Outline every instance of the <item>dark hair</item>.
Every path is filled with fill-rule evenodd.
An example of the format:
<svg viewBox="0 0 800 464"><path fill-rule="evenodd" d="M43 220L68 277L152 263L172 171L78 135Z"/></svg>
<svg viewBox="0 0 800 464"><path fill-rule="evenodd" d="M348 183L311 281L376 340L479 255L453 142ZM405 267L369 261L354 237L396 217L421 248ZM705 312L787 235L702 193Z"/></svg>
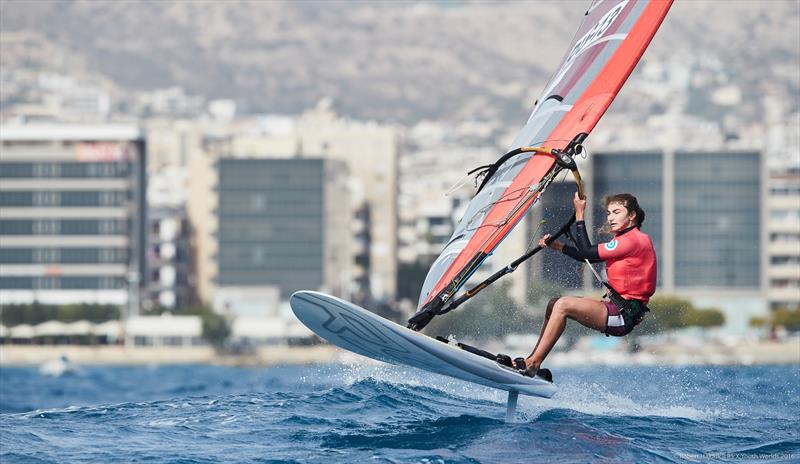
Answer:
<svg viewBox="0 0 800 464"><path fill-rule="evenodd" d="M640 228L645 219L645 211L639 206L638 201L634 196L628 193L622 193L618 194L610 195L603 198L603 205L607 208L609 204L614 203L622 204L629 212L635 212L635 227Z"/></svg>

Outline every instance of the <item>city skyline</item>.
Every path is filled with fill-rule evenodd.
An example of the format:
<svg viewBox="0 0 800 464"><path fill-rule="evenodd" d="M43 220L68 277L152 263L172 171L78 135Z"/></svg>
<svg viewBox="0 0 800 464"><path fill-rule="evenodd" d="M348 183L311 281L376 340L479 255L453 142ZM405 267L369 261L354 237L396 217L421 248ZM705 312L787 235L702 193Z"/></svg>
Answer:
<svg viewBox="0 0 800 464"><path fill-rule="evenodd" d="M399 220L402 227L396 231L400 246L394 258L399 265L412 265L430 263L444 244L450 232L459 219L464 202L469 199L472 188L471 180L467 180L466 185L461 185L460 192L456 194L459 190L447 192L450 182L463 181L462 174L456 168L452 168L442 173L442 179L436 179L435 175L426 181L419 171L420 167L432 162L434 163L438 152L427 149L416 152L405 153L403 157L424 156L413 164L401 164L398 181L400 196L387 197L392 203L399 202L404 205ZM794 274L790 269L800 256L800 254L792 249L792 243L798 243L794 217L798 214L798 207L792 204L791 199L800 196L800 186L796 186L796 177L772 174L768 175L765 167L763 178L756 176L757 182L754 186L756 194L746 195L737 200L741 205L741 200L748 199L756 201L764 215L764 221L756 224L754 231L756 237L764 235L764 244L757 246L760 251L756 251L757 260L753 262L747 261L737 265L755 270L755 283L747 287L754 290L756 295L764 291L763 300L765 304L769 301L774 301L773 308L791 307L798 304L800 299L792 295L789 289L793 288ZM680 202L690 201L686 195L687 189L691 184L686 184L690 179L686 178L681 172L695 172L695 176L704 176L701 171L692 168L688 171L684 168L677 167L665 169L669 172L676 172L664 180L672 179L678 185L682 181L684 186L674 190L664 190L668 193L660 193L658 188L648 193L648 190L657 186L654 182L659 180L662 162L658 160L661 156L661 152L652 150L643 154L657 155L655 167L637 171L628 163L623 164L624 169L617 172L622 175L616 182L609 176L610 171L603 174L603 170L598 168L600 161L609 157L605 152L595 152L590 159L582 161L589 180L594 185L607 185L607 187L594 187L588 191L593 192L598 188L603 192L621 182L630 186L633 180L640 179L641 184L635 191L647 194L642 198L643 202L650 210L648 226L659 248L662 240L666 240L674 246L685 239L678 239L674 234L684 229L675 225L663 231L672 231L662 236L660 224L671 223L672 219L666 222L659 211L671 203L677 207ZM156 250L157 254L163 250L162 258L175 256L178 244L194 242L196 248L196 243L201 237L197 235L197 231L202 228L192 221L191 215L186 212L188 203L179 203L172 213L177 215L171 220L173 225L169 226L170 230L162 231L161 226L155 227L156 221L163 221L170 211L151 202L149 208L153 210L148 215L150 224L146 239L148 250ZM331 242L334 249L343 251L348 249L350 245L344 247L342 240L358 242L359 231L370 225L366 223L354 228L354 224L358 224L359 209L346 206L359 192L363 192L363 188L357 188L353 190L353 180L347 169L340 170L333 176L341 187L337 188L350 200L341 200L331 203L343 207L338 213L326 215L332 222L319 223L319 231L329 235L333 232L339 233L341 237L338 242ZM153 263L162 261L153 261L149 254L154 251L148 251L148 272L143 275L141 283L143 295L153 303L146 303L152 305L176 308L174 299L176 295L162 295L163 290L156 290L155 294L147 295L146 289L152 286L154 282L161 282L157 285L174 285L178 282L183 282L183 286L190 282L195 286L188 291L195 291L198 283L196 260L181 265L180 269L173 267L166 271ZM299 155L281 151L277 154L268 150L257 157L237 155L232 152L227 152L207 158L208 153L200 152L193 155L204 164L215 170L229 162L246 162L250 160L260 160L265 163L274 162L281 162L286 163L299 162L301 167L303 162L314 162L315 159L324 160L325 156L313 155ZM533 225L536 221L532 221L527 225L519 228L516 239L512 238L501 247L501 252L493 259L476 275L475 279L484 277L515 257L523 253L526 247L530 246L530 234L545 233L534 229ZM665 274L663 268L660 274L660 281L659 288L670 293L679 288L678 294L697 294L700 301L704 301L708 304L715 299L713 289L715 285L708 286L708 290L698 292L694 290L686 293L685 271L680 263L672 264L676 258L671 257L673 252L669 252L669 258L661 261L662 266L666 266L670 271ZM341 296L352 298L356 296L353 289L357 288L357 278L353 277L361 272L370 272L368 263L364 271L357 272L355 267L348 271L341 265L335 265L336 272L329 274L335 281L327 280L325 286L320 283L319 289L326 288ZM220 174L215 174L209 178L197 175L197 171L193 171L194 175L189 182L206 185L204 196L194 195L198 202L205 205L209 213L215 215L224 210L219 209L220 200L215 198L220 191L219 180L212 180ZM516 275L511 288L518 301L523 302L529 286L535 284L536 280L542 278L542 274L531 274L529 269ZM669 156L678 159L693 160L704 153L712 159L720 159L724 169L728 169L724 156L725 150L716 154L712 152L702 152L681 151L673 153ZM542 206L548 210L543 213L548 213L551 209L555 212L565 208L566 193L559 196L560 189L554 187L552 194ZM10 226L8 214L11 212L6 205L3 212L4 235L3 239L5 252L13 251L7 239L17 240L25 240L20 236L14 236L14 232L5 225ZM354 266L359 262L363 265L370 261L359 261L357 248L347 253L338 259L344 258L348 266ZM731 227L740 228L737 224L742 220L727 218L727 224L717 224L717 228L722 227L718 232L724 234L729 233ZM741 183L735 175L719 173L715 175L723 175L730 179L730 185L734 192L740 190ZM217 243L209 256L224 256L230 253L227 246L221 248ZM7 153L14 140L13 132L5 130L4 152ZM356 287L342 287L338 290L331 290L336 284L330 282L343 282L342 277L349 274L353 276L345 280ZM486 149L475 151L476 163L485 158L491 158L490 152ZM209 304L223 300L214 296L214 289L207 296L199 301ZM635 156L638 163L648 163L647 158L634 152L621 153L626 156ZM268 298L273 308L278 307L289 294L285 294L282 298L274 299ZM432 209L425 206L428 199L438 202L437 197L445 201ZM183 221L188 221L185 225L179 228L183 230L182 238L177 240L175 235L178 231L175 226ZM237 146L237 135L233 134L223 146ZM211 228L209 237L215 240L220 236L218 228ZM252 135L245 132L243 139L252 147ZM259 207L260 203L254 197L248 200L252 207ZM726 152L732 155L758 152L750 152L738 150ZM164 174L155 173L147 176L154 180L160 179ZM252 197L258 190L250 190L244 189L243 193ZM33 133L37 133L36 125L23 126ZM185 262L186 254L195 254L189 249L181 249ZM704 287L701 280L697 280L693 277L689 277L691 282L699 283L699 288ZM181 299L183 305L188 304L193 299L185 296ZM726 271L721 266L717 275L722 275L726 272L735 272L731 269ZM79 130L80 126L61 126L68 130ZM171 244L166 246L159 237L168 238ZM774 297L769 296L773 290L784 296ZM460 147L456 146L451 146L445 150L459 151ZM38 235L57 232L44 231L31 232ZM223 303L214 303L218 311L222 311ZM219 289L229 296L236 285L229 290ZM327 259L320 261L320 270L326 266ZM745 241L741 246L736 244L735 248L749 248ZM168 175L174 174L175 165L167 171ZM220 265L216 264L217 258L213 258L212 266L216 268ZM697 278L702 279L706 271L696 270L701 273ZM270 259L269 255L260 256L259 260ZM432 190L431 181L435 182L439 186ZM773 185L772 178L778 178L778 185ZM212 277L212 282L219 284L218 277ZM254 233L255 229L249 232L243 228L241 233ZM380 203L374 203L373 208L381 208ZM413 295L402 295L406 298L415 299ZM537 216L543 212L537 210L532 215ZM661 204L662 197L671 199ZM245 301L239 298L238 303L247 305ZM764 163L763 158L758 154L760 160L757 164ZM158 186L158 182L149 182L149 185ZM368 288L364 288L369 299L370 292ZM676 196L678 191L682 192L681 199ZM403 201L404 196L410 196L410 200ZM650 173L648 178L642 177L646 172ZM749 215L754 214L755 209L751 208ZM267 215L263 219L269 221L271 216ZM374 131L374 128L367 126L369 132ZM241 190L244 185L237 185L237 189ZM429 164L426 172L432 172ZM258 256L252 255L249 259L256 259ZM13 128L13 126L4 126L4 129ZM591 290L591 285L582 291ZM276 309L272 309L267 312L275 313ZM422 243L427 243L427 247L421 247ZM426 155L429 161L422 161ZM398 279L400 274L395 274L394 278ZM5 263L7 273L9 264ZM335 125L340 123L329 120ZM694 256L693 252L685 257ZM213 146L218 146L218 142L214 142ZM440 232L435 232L438 228L442 228ZM552 266L545 264L545 269ZM262 209L265 203L260 211L268 211L268 209ZM668 285L664 286L666 277ZM6 189L16 187L11 187L7 184ZM677 213L673 212L669 216L673 216ZM264 146L270 146L274 141ZM712 175L710 170L706 175ZM715 166L714 162L708 166ZM169 194L165 198L172 198ZM402 229L407 231L401 234ZM284 264L277 263L279 267ZM234 282L226 283L228 286ZM39 167L33 170L45 168ZM756 239L757 243L762 239ZM405 277L410 276L406 272ZM175 179L184 178L180 176ZM331 252L327 251L326 256ZM675 279L684 279L679 281Z"/></svg>

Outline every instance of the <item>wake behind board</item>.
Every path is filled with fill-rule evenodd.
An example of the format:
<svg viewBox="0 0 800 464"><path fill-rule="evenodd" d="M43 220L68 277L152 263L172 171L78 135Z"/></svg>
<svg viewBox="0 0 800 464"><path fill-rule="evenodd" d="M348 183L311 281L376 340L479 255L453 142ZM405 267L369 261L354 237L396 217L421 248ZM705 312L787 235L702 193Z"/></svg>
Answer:
<svg viewBox="0 0 800 464"><path fill-rule="evenodd" d="M544 379L527 377L512 369L502 366L494 361L442 342L394 323L344 300L318 292L308 291L298 291L291 296L290 305L297 318L312 331L334 345L367 357L393 364L405 365L514 393L550 398L556 391L556 387Z"/></svg>

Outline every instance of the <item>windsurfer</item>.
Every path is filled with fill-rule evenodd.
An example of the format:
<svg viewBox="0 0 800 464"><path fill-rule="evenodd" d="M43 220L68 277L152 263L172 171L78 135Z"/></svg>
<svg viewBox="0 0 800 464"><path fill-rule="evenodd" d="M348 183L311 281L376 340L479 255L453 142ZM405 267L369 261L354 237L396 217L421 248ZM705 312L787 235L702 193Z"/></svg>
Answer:
<svg viewBox="0 0 800 464"><path fill-rule="evenodd" d="M538 341L530 355L523 360L517 357L515 364L525 375L534 376L565 329L567 319L572 319L585 326L613 336L626 336L642 319L647 309L646 304L655 291L656 281L656 254L650 237L639 230L646 216L635 196L625 193L605 197L603 202L607 210L607 228L615 236L611 241L593 246L589 240L584 219L586 203L576 192L573 201L576 222L575 247L555 241L547 245L547 234L539 241L539 245L559 251L579 261L605 262L611 293L617 292L619 296L611 301L600 301L589 298L567 296L552 299L547 306L544 320Z"/></svg>

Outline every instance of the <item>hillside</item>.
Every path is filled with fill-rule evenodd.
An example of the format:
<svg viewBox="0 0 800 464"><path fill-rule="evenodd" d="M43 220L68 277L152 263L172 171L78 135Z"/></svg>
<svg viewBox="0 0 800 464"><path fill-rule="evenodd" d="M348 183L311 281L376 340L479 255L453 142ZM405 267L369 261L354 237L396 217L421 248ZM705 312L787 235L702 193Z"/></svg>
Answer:
<svg viewBox="0 0 800 464"><path fill-rule="evenodd" d="M183 87L188 94L213 98L232 98L247 112L297 113L325 96L333 97L341 113L357 118L407 122L429 119L460 120L473 118L521 121L562 55L589 2L552 2L512 1L497 3L450 1L432 2L258 1L107 1L3 0L0 15L0 57L2 61L3 103L25 101L27 89L17 84L17 74L47 71L102 80L123 95L173 86ZM800 81L800 3L793 1L708 1L677 2L644 59L685 62L694 73L710 73L712 86L732 82L743 88L743 103L754 107L740 109L748 119L760 118L759 97L764 91L780 94L796 112Z"/></svg>

